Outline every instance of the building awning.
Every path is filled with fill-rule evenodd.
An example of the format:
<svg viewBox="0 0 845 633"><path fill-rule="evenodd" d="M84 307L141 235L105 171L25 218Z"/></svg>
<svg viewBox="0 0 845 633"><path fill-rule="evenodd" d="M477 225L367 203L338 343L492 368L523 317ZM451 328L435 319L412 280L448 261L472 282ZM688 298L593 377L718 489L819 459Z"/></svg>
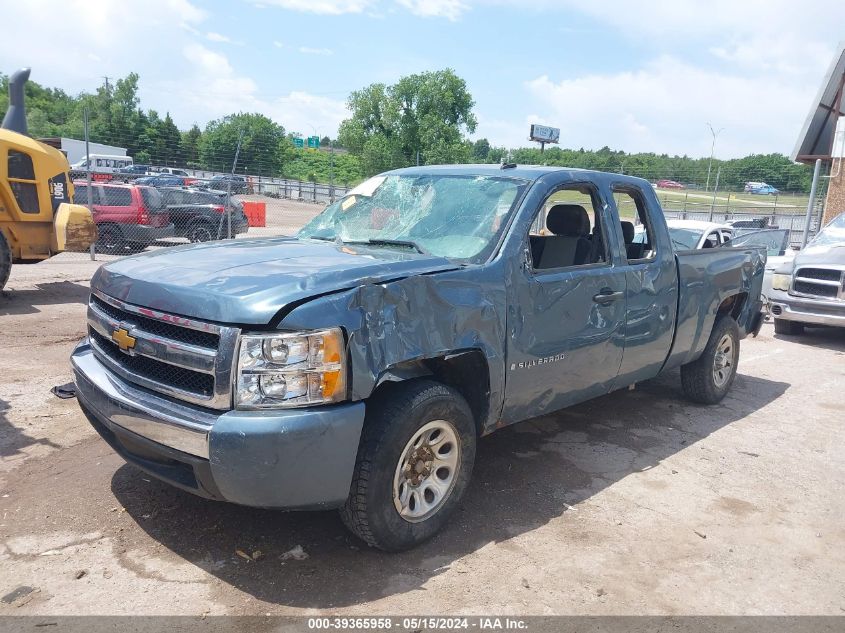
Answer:
<svg viewBox="0 0 845 633"><path fill-rule="evenodd" d="M793 161L810 163L818 159L829 160L834 156L842 156L842 134L837 137L837 127L841 117L845 115L845 45L841 43L804 123L795 148L791 156Z"/></svg>

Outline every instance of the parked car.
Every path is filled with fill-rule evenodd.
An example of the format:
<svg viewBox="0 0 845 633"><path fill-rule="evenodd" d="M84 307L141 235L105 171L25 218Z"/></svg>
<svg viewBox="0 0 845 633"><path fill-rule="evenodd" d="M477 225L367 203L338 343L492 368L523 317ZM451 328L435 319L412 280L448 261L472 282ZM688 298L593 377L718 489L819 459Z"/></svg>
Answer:
<svg viewBox="0 0 845 633"><path fill-rule="evenodd" d="M177 176L182 178L182 183L184 187L195 185L198 181L198 179L188 174L186 170L169 167L152 167L153 171L157 174Z"/></svg>
<svg viewBox="0 0 845 633"><path fill-rule="evenodd" d="M176 168L168 167L159 167L157 166L152 168L152 171L157 174L167 174L179 176L184 177L189 177L189 174L185 170Z"/></svg>
<svg viewBox="0 0 845 633"><path fill-rule="evenodd" d="M116 174L132 176L144 176L152 173L149 165L139 164L133 164L116 170Z"/></svg>
<svg viewBox="0 0 845 633"><path fill-rule="evenodd" d="M168 174L156 174L135 179L134 184L156 187L181 187L185 185L185 179L179 176Z"/></svg>
<svg viewBox="0 0 845 633"><path fill-rule="evenodd" d="M774 319L776 334L795 335L802 333L805 325L821 325L845 327L845 212L834 219L818 233L812 241L791 260L774 271L771 293L769 297L769 310Z"/></svg>
<svg viewBox="0 0 845 633"><path fill-rule="evenodd" d="M772 285L774 272L782 266L790 262L794 259L796 252L790 245L790 233L788 229L768 228L763 230L747 229L735 229L733 238L728 245L741 248L747 246L762 247L766 248L767 256L764 273L764 278L761 293L766 303L772 294Z"/></svg>
<svg viewBox="0 0 845 633"><path fill-rule="evenodd" d="M763 217L732 220L725 223L734 229L764 229L769 227L769 216L763 216Z"/></svg>
<svg viewBox="0 0 845 633"><path fill-rule="evenodd" d="M729 225L703 221L687 220L667 220L668 231L674 248L681 250L692 249L690 250L718 247L728 242L733 234L733 229ZM644 232L638 233L638 239L642 239Z"/></svg>
<svg viewBox="0 0 845 633"><path fill-rule="evenodd" d="M87 316L89 336L71 354L79 405L95 429L124 459L157 478L200 496L266 508L339 508L348 528L371 546L393 551L407 549L433 536L459 506L471 478L478 437L680 368L683 390L694 402L718 404L735 379L741 338L758 332L762 319L760 293L765 252L758 248L675 251L659 203L648 182L628 176L562 168L485 165L450 165L399 169L370 179L327 208L293 237L223 241L154 252L106 263L93 275ZM634 226L620 220L614 196L630 196L649 238L639 253L622 248Z"/></svg>
<svg viewBox="0 0 845 633"><path fill-rule="evenodd" d="M161 188L160 191L171 220L175 227L175 236L188 238L190 242L203 242L227 237L229 221L227 217L225 200L212 193L195 189ZM230 199L231 222L232 236L248 232L248 221L243 209L242 203L234 199Z"/></svg>
<svg viewBox="0 0 845 633"><path fill-rule="evenodd" d="M778 189L771 185L764 183L760 183L759 185L746 190L746 192L756 195L777 195L781 192Z"/></svg>
<svg viewBox="0 0 845 633"><path fill-rule="evenodd" d="M658 180L656 184L657 188L670 189L684 189L685 187L684 185L676 181L666 179Z"/></svg>
<svg viewBox="0 0 845 633"><path fill-rule="evenodd" d="M120 254L130 250L140 250L160 239L174 236L174 226L170 221L161 196L157 190L151 187L126 184L98 183L91 186L92 208L93 215L98 231L97 249L101 252L109 254ZM88 205L88 184L84 181L74 182L74 203Z"/></svg>
<svg viewBox="0 0 845 633"><path fill-rule="evenodd" d="M247 193L247 183L244 177L237 175L219 175L196 185L199 188L211 190L230 191L232 194Z"/></svg>

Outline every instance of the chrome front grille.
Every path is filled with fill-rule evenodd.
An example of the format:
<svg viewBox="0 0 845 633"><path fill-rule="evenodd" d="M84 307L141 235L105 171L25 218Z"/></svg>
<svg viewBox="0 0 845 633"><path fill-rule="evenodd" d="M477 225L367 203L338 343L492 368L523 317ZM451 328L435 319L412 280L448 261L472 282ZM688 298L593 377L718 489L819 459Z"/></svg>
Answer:
<svg viewBox="0 0 845 633"><path fill-rule="evenodd" d="M97 357L104 365L127 381L181 400L216 409L228 409L231 405L231 393L233 362L239 329L186 318L128 304L94 291L88 305L88 323L89 339Z"/></svg>
<svg viewBox="0 0 845 633"><path fill-rule="evenodd" d="M845 300L845 270L837 267L803 267L796 270L792 286L792 294L815 298L839 300Z"/></svg>

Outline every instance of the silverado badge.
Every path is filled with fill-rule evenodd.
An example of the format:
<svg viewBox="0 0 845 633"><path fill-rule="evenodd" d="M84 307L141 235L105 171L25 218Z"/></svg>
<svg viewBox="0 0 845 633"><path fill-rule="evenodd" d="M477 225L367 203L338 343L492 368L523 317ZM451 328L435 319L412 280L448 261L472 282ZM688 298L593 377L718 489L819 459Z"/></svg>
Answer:
<svg viewBox="0 0 845 633"><path fill-rule="evenodd" d="M136 343L136 338L129 335L128 330L122 327L118 327L112 334L112 340L119 346L120 350L126 352L131 349L133 349Z"/></svg>

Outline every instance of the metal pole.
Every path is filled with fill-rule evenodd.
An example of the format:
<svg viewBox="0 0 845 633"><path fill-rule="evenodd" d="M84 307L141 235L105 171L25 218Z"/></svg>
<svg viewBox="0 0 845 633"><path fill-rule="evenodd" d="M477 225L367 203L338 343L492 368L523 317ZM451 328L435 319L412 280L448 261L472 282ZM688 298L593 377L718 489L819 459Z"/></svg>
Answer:
<svg viewBox="0 0 845 633"><path fill-rule="evenodd" d="M227 182L226 208L227 222L227 239L231 239L232 235L231 210L231 186L235 171L241 145L245 130L243 128L240 132L232 167L230 177Z"/></svg>
<svg viewBox="0 0 845 633"><path fill-rule="evenodd" d="M721 128L716 132L708 121L707 125L710 130L712 136L711 151L711 155L708 164L707 183L706 181L705 191L709 191L710 173L711 175L712 161L714 156L715 142L717 137L725 128Z"/></svg>
<svg viewBox="0 0 845 633"><path fill-rule="evenodd" d="M805 225L802 238L801 247L804 248L807 244L812 215L815 205L815 198L819 181L821 168L821 159L817 159L815 163L809 200L808 202L805 221Z"/></svg>
<svg viewBox="0 0 845 633"><path fill-rule="evenodd" d="M86 106L83 111L84 133L85 142L86 162L87 199L89 212L93 215L93 207L92 184L89 145L89 112ZM92 243L89 248L91 261L95 261L96 244Z"/></svg>
<svg viewBox="0 0 845 633"><path fill-rule="evenodd" d="M334 174L333 151L333 141L330 139L329 147L330 151L330 203L333 203L335 199L334 188Z"/></svg>
<svg viewBox="0 0 845 633"><path fill-rule="evenodd" d="M716 183L715 184L710 210L709 217L709 221L711 222L713 221L713 217L715 201L718 189L721 169L720 165L717 169Z"/></svg>

